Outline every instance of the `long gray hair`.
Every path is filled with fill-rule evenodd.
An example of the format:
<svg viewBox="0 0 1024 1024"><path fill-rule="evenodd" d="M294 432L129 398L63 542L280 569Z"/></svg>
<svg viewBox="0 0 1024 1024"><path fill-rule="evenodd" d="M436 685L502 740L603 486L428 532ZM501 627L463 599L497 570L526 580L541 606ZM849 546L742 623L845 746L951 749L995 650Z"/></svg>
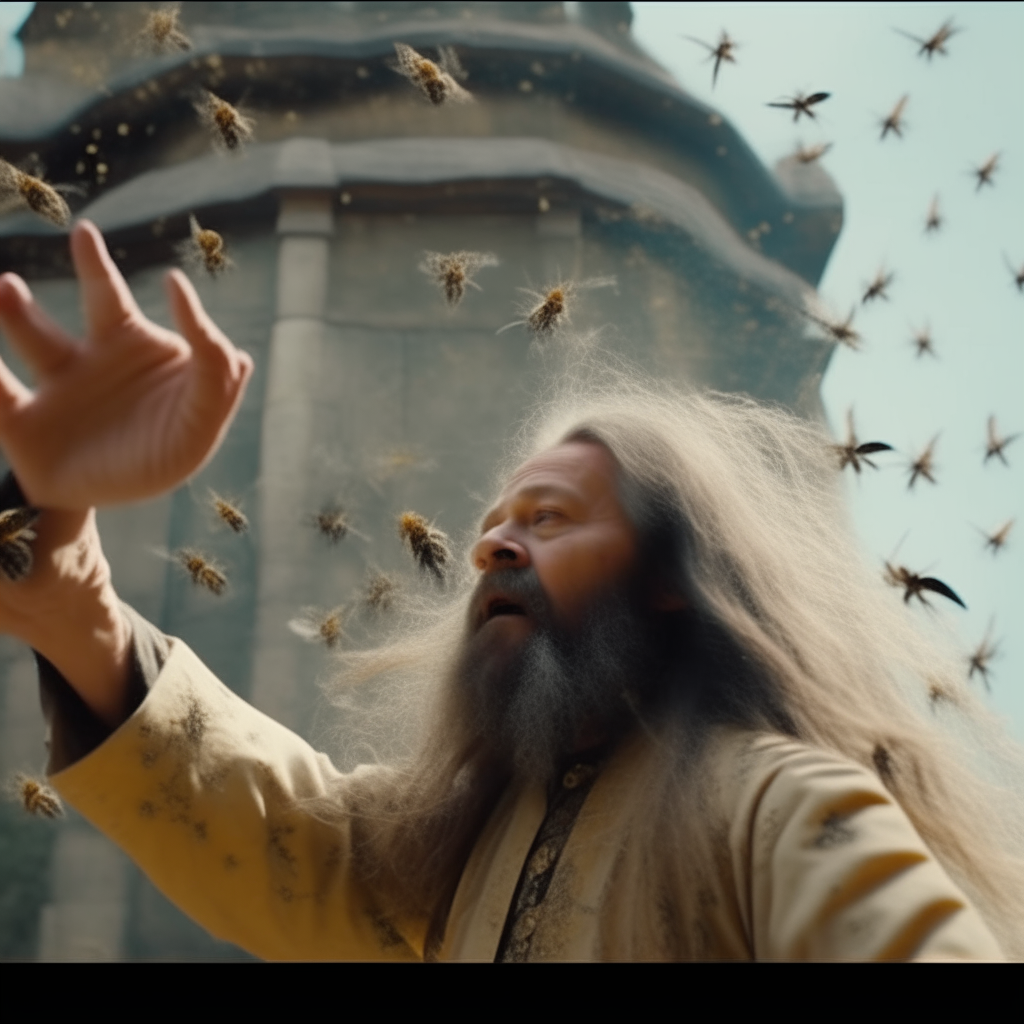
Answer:
<svg viewBox="0 0 1024 1024"><path fill-rule="evenodd" d="M952 878L969 894L1010 957L1024 957L1023 753L965 682L962 658L864 561L852 537L831 440L819 426L784 410L736 396L678 391L609 372L602 383L562 387L521 431L502 474L537 452L572 439L603 443L618 462L623 500L637 527L646 563L688 601L690 636L703 653L706 672L677 696L636 713L664 740L661 776L648 787L652 835L677 865L687 837L680 796L700 778L700 735L714 722L787 733L876 771ZM348 656L348 682L386 675L410 712L401 755L361 796L350 792L343 811L358 818L366 869L400 913L432 916L438 929L475 837L508 779L490 769L446 679L461 637L472 572L467 568L445 607L410 611L392 642ZM666 838L666 821L680 833Z"/></svg>

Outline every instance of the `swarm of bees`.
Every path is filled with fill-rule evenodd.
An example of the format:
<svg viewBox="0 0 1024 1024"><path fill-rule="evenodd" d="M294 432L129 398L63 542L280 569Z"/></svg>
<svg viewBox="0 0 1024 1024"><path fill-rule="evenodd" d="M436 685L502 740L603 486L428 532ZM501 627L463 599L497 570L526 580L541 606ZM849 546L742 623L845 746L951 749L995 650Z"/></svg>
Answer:
<svg viewBox="0 0 1024 1024"><path fill-rule="evenodd" d="M472 101L472 95L458 83L467 77L453 49L449 47L439 47L439 59L436 63L424 57L407 44L395 42L396 59L393 69L413 83L433 105L440 106L449 103L466 103Z"/></svg>
<svg viewBox="0 0 1024 1024"><path fill-rule="evenodd" d="M212 277L216 277L232 265L225 252L223 237L212 229L202 228L194 215L190 215L190 237L176 245L176 251L181 259L187 264L203 268Z"/></svg>
<svg viewBox="0 0 1024 1024"><path fill-rule="evenodd" d="M181 3L173 3L148 12L147 19L139 35L139 41L142 48L156 55L187 51L193 47L191 41L181 30L178 23L181 11Z"/></svg>
<svg viewBox="0 0 1024 1024"><path fill-rule="evenodd" d="M255 125L252 119L243 115L232 105L208 90L203 90L194 104L203 124L207 127L214 140L215 145L230 151L236 151L252 139Z"/></svg>
<svg viewBox="0 0 1024 1024"><path fill-rule="evenodd" d="M53 820L62 817L64 813L63 807L59 797L54 790L38 779L19 773L14 777L14 788L23 807L29 814Z"/></svg>
<svg viewBox="0 0 1024 1024"><path fill-rule="evenodd" d="M27 577L32 570L33 558L30 542L36 539L36 534L32 528L40 515L39 510L28 507L19 507L0 512L0 573L11 582L17 582Z"/></svg>
<svg viewBox="0 0 1024 1024"><path fill-rule="evenodd" d="M867 456L884 451L893 451L892 446L882 442L872 442L860 443L856 437L852 409L847 412L847 439L845 443L840 445L833 445L833 449L839 457L839 466L840 472L850 464L859 476L861 470L861 462L873 468L877 468Z"/></svg>
<svg viewBox="0 0 1024 1024"><path fill-rule="evenodd" d="M966 609L964 602L947 584L936 578L915 573L901 565L894 566L886 560L884 578L891 586L904 588L904 603L909 604L912 597L916 597L925 607L930 607L924 596L924 591L930 591L946 598Z"/></svg>
<svg viewBox="0 0 1024 1024"><path fill-rule="evenodd" d="M457 306L463 298L467 286L481 290L473 279L473 275L479 270L485 267L497 266L499 262L495 254L465 251L461 251L444 254L426 251L419 267L420 271L434 280L441 288L449 305Z"/></svg>
<svg viewBox="0 0 1024 1024"><path fill-rule="evenodd" d="M248 519L240 509L214 492L210 492L210 500L212 507L218 518L230 528L234 533L239 534L245 533L250 525Z"/></svg>
<svg viewBox="0 0 1024 1024"><path fill-rule="evenodd" d="M342 620L344 608L338 607L326 612L313 608L304 609L302 616L289 620L288 627L297 635L308 641L324 643L328 648L334 648L343 637Z"/></svg>
<svg viewBox="0 0 1024 1024"><path fill-rule="evenodd" d="M398 525L399 535L408 546L414 558L422 570L432 572L440 582L444 580L450 556L447 536L441 531L433 526L422 516L412 511L408 511L401 514Z"/></svg>
<svg viewBox="0 0 1024 1024"><path fill-rule="evenodd" d="M26 207L55 226L64 227L71 221L71 211L60 190L71 192L75 190L73 186L52 186L42 179L16 167L0 157L0 214L19 207Z"/></svg>
<svg viewBox="0 0 1024 1024"><path fill-rule="evenodd" d="M223 594L227 584L226 576L213 562L195 550L186 548L177 552L175 557L191 578L194 585L200 586L219 596Z"/></svg>

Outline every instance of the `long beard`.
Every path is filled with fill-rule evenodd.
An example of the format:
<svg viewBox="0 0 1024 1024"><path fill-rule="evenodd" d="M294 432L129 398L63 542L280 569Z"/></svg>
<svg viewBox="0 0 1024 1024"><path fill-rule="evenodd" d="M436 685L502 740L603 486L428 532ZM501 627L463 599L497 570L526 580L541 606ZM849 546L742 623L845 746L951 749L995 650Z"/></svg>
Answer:
<svg viewBox="0 0 1024 1024"><path fill-rule="evenodd" d="M532 568L499 570L481 582L523 603L535 624L527 638L511 645L498 635L469 627L455 670L455 691L462 696L470 732L480 739L494 765L520 778L547 782L558 763L590 738L601 741L613 739L633 722L640 702L653 683L658 661L654 623L628 586L595 601L578 627L568 631L554 624L545 594Z"/></svg>

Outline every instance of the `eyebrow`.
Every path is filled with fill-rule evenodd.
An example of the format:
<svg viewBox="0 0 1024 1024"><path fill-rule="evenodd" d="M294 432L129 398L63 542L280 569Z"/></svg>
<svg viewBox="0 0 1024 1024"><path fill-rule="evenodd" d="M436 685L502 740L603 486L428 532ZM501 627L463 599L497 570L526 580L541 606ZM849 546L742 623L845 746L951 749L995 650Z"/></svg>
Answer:
<svg viewBox="0 0 1024 1024"><path fill-rule="evenodd" d="M564 496L572 500L579 500L580 496L573 488L551 483L534 485L515 491L511 497L513 501L522 498L535 499L552 494ZM482 521L480 531L482 535L492 526L491 520L500 510L503 505L498 505L487 512Z"/></svg>

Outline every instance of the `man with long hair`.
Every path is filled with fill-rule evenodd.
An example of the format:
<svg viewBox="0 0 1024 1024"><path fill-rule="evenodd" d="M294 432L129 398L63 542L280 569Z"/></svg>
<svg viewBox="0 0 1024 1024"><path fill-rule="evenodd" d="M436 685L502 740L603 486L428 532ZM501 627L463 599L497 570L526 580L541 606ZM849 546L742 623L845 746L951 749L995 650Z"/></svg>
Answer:
<svg viewBox="0 0 1024 1024"><path fill-rule="evenodd" d="M347 774L225 688L181 641L165 637L116 599L95 526L93 507L160 495L189 477L215 452L239 403L253 364L214 327L181 273L170 273L167 291L182 337L144 320L94 227L79 222L70 239L87 315L84 344L62 333L13 274L0 278L0 323L38 379L33 393L0 364L0 442L13 470L6 501L41 508L29 578L0 582L0 627L36 649L50 730L51 784L134 858L164 892L211 932L265 958L480 959L993 959L1024 954L1019 752L970 693L939 641L922 636L901 603L860 560L849 537L828 441L814 425L742 398L672 393L609 371L549 403L505 471L464 570L455 573L446 600L406 615L390 642L346 656L344 687L383 677L396 755Z"/></svg>

